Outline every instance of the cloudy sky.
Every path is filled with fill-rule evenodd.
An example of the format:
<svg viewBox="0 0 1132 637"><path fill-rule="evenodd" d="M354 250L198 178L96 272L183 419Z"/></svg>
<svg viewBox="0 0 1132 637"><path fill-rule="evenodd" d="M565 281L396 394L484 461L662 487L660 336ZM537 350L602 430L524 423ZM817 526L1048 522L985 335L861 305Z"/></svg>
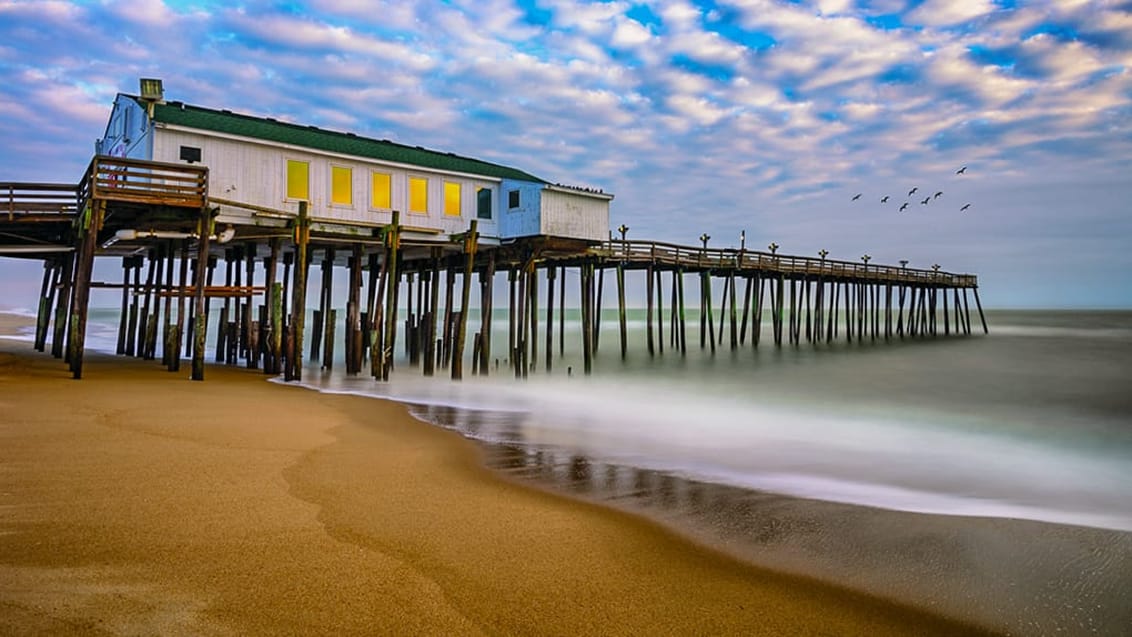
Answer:
<svg viewBox="0 0 1132 637"><path fill-rule="evenodd" d="M419 145L516 166L550 180L613 191L612 225L628 224L630 237L695 244L705 231L717 247L737 246L743 230L752 249L776 242L784 253L855 259L868 252L876 263L909 259L912 265L979 274L984 304L993 307L1132 307L1132 2L973 0L702 0L582 2L571 0L312 0L308 2L145 0L72 2L0 0L0 181L71 181L80 177L117 92L136 93L138 77L162 77L167 98ZM37 287L39 268L0 258L2 296Z"/></svg>

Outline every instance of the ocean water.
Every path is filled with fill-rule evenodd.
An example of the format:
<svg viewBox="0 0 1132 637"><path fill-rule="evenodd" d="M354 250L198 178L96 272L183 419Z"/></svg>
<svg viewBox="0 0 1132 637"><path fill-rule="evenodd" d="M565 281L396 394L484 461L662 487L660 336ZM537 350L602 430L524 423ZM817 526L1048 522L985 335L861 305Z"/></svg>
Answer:
<svg viewBox="0 0 1132 637"><path fill-rule="evenodd" d="M313 389L390 398L408 403L417 417L483 442L488 463L511 477L639 513L745 559L912 603L1016 634L1125 634L1132 629L1132 604L1124 598L1132 576L1132 311L989 311L990 335L982 335L976 314L971 336L774 347L765 325L761 345L700 349L698 315L688 313L686 356L671 348L668 323L664 325L664 352L648 355L643 310L629 312L627 358L621 359L616 312L605 312L592 376L581 374L579 321L568 312L562 354L555 322L552 371L546 372L545 321L539 325L538 352L526 379L517 381L504 356L494 355L488 377L472 376L468 361L463 382L451 382L446 369L427 379L401 357L388 384L343 374L340 360L332 373L308 365L303 384ZM113 351L117 311L96 309L91 315L90 347ZM493 350L506 350L506 312L494 320Z"/></svg>

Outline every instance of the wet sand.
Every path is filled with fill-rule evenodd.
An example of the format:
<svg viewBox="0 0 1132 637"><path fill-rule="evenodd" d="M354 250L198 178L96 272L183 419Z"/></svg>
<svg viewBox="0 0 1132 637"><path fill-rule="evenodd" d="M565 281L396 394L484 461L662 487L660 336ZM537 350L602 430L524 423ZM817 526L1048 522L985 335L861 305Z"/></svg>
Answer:
<svg viewBox="0 0 1132 637"><path fill-rule="evenodd" d="M7 634L76 633L276 634L280 633L393 634L963 634L970 628L924 612L806 579L759 569L689 541L645 519L501 480L484 467L480 450L457 435L416 421L402 405L358 397L327 395L269 383L256 371L211 366L204 384L164 371L155 363L88 354L83 381L73 381L62 363L18 341L0 339L0 632ZM0 314L0 331L10 332L26 320Z"/></svg>

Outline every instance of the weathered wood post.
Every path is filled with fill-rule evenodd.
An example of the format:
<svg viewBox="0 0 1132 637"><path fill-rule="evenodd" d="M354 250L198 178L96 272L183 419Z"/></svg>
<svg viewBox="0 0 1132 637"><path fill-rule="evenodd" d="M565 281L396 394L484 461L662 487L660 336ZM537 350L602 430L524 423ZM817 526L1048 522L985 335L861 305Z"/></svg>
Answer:
<svg viewBox="0 0 1132 637"><path fill-rule="evenodd" d="M547 280L547 317L545 342L546 356L545 370L549 375L552 370L553 348L554 304L555 267L551 265L546 268Z"/></svg>
<svg viewBox="0 0 1132 637"><path fill-rule="evenodd" d="M126 354L126 335L128 320L128 309L130 285L130 257L121 257L123 275L121 302L118 331L117 335L116 354L121 355ZM40 311L37 317L37 333L38 331L38 324L43 314L43 303L46 297L46 290L48 279L45 260L45 271L43 285L40 297Z"/></svg>
<svg viewBox="0 0 1132 637"><path fill-rule="evenodd" d="M627 325L624 288L625 287L624 276L624 262L619 262L616 267L616 278L618 301L620 347L621 359L625 361L627 354Z"/></svg>
<svg viewBox="0 0 1132 637"><path fill-rule="evenodd" d="M462 284L460 318L456 333L451 371L451 379L456 380L461 380L468 310L470 299L470 289L478 241L478 234L477 230L478 220L474 219L470 223L470 227L465 236L464 243L465 261Z"/></svg>
<svg viewBox="0 0 1132 637"><path fill-rule="evenodd" d="M657 342L660 355L664 353L663 308L662 304L663 296L662 270L658 267L655 271L657 326Z"/></svg>
<svg viewBox="0 0 1132 637"><path fill-rule="evenodd" d="M539 279L536 264L537 254L532 254L526 267L530 281L528 288L529 302L528 320L529 324L529 333L524 340L528 343L529 359L524 356L524 379L528 374L529 370L537 365L538 357L538 288Z"/></svg>
<svg viewBox="0 0 1132 637"><path fill-rule="evenodd" d="M733 351L738 347L738 328L737 324L738 316L736 305L736 284L734 271L733 269L728 272L727 279L728 298L729 308L729 327L730 346Z"/></svg>
<svg viewBox="0 0 1132 637"><path fill-rule="evenodd" d="M593 350L592 307L593 299L593 272L594 266L592 262L585 261L580 268L581 306L583 358L584 373L589 376L592 372Z"/></svg>
<svg viewBox="0 0 1132 637"><path fill-rule="evenodd" d="M601 325L603 300L604 278L605 267L601 267L596 269L598 274L597 285L596 300L591 302L591 320L593 332L592 343L592 353L596 354L599 348ZM595 266L591 262L591 276ZM591 296L593 296L592 285L591 280Z"/></svg>
<svg viewBox="0 0 1132 637"><path fill-rule="evenodd" d="M292 298L292 335L293 353L288 363L291 370L291 378L296 381L302 381L303 353L303 340L305 324L307 283L309 265L308 250L310 234L309 203L305 201L300 201L293 239L295 244L296 258L295 281Z"/></svg>
<svg viewBox="0 0 1132 637"><path fill-rule="evenodd" d="M196 278L195 283L195 311L194 345L192 353L191 380L204 381L204 369L208 315L205 291L207 277L212 272L212 268L209 264L210 237L213 232L213 210L206 205L201 207L198 230L198 246Z"/></svg>
<svg viewBox="0 0 1132 637"><path fill-rule="evenodd" d="M186 328L186 321L188 309L188 299L187 294L189 266L189 239L182 239L180 249L181 256L178 276L177 299L177 320L169 341L170 357L168 371L175 372L179 371L181 362L180 344Z"/></svg>
<svg viewBox="0 0 1132 637"><path fill-rule="evenodd" d="M424 319L423 356L422 374L426 376L433 376L436 365L436 354L435 350L436 334L436 318L439 302L440 254L440 248L432 248L430 252L432 263L430 278L431 282L429 293L429 309Z"/></svg>
<svg viewBox="0 0 1132 637"><path fill-rule="evenodd" d="M518 285L516 268L508 267L508 283L509 287L508 306L508 356L512 360L511 365L514 371L516 364L514 360L516 349L517 334L516 329L519 322L519 314L517 304L517 285Z"/></svg>
<svg viewBox="0 0 1132 637"><path fill-rule="evenodd" d="M70 366L74 379L81 379L85 344L85 336L89 306L89 292L98 233L101 228L105 213L105 201L95 200L83 213L77 272L75 278L75 297L71 320Z"/></svg>
<svg viewBox="0 0 1132 637"><path fill-rule="evenodd" d="M743 307L740 324L740 335L739 339L741 345L745 345L747 334L753 283L753 278L750 276L744 276L745 282L745 289L744 294Z"/></svg>
<svg viewBox="0 0 1132 637"><path fill-rule="evenodd" d="M225 272L225 287L230 289L225 295L223 308L221 308L219 329L217 330L215 358L215 362L219 363L225 361L226 347L226 341L228 330L227 326L230 319L231 303L231 288L233 284L233 274L232 249L226 249L224 254L226 271Z"/></svg>
<svg viewBox="0 0 1132 637"><path fill-rule="evenodd" d="M258 329L254 317L254 294L249 294L246 299L242 313L241 334L240 338L241 350L246 359L246 367L250 369L256 368L258 361ZM248 289L254 289L255 260L257 255L257 247L254 242L250 242L246 244L245 263L245 269Z"/></svg>
<svg viewBox="0 0 1132 637"><path fill-rule="evenodd" d="M349 259L349 269L350 273L345 334L346 371L348 375L355 375L361 372L361 312L362 264L363 253L361 243L355 243L352 247L352 254Z"/></svg>
<svg viewBox="0 0 1132 637"><path fill-rule="evenodd" d="M559 355L564 357L565 333L566 301L566 265L560 267L559 288L559 297L561 300L561 306L562 310L559 315Z"/></svg>
<svg viewBox="0 0 1132 637"><path fill-rule="evenodd" d="M479 273L480 278L482 295L481 306L481 343L480 354L481 358L479 372L483 376L489 375L488 369L491 353L493 315L493 286L495 275L495 251L489 253L486 268ZM548 331L551 325L548 321ZM548 344L548 359L550 349Z"/></svg>
<svg viewBox="0 0 1132 637"><path fill-rule="evenodd" d="M678 322L679 336L679 348L682 356L686 356L686 317L684 291L684 273L683 269L678 267L675 274L676 275L677 297L679 324Z"/></svg>
<svg viewBox="0 0 1132 637"><path fill-rule="evenodd" d="M754 297L754 314L752 322L752 328L753 332L752 336L753 348L757 349L760 343L763 318L763 310L765 303L765 296L766 280L760 271L755 274Z"/></svg>
<svg viewBox="0 0 1132 637"><path fill-rule="evenodd" d="M525 364L527 347L527 313L529 309L527 286L529 280L525 260L520 264L517 274L518 284L516 322L515 347L511 352L512 367L516 379L522 378Z"/></svg>
<svg viewBox="0 0 1132 637"><path fill-rule="evenodd" d="M44 259L44 271L39 304L34 341L34 350L42 352L45 348L46 337L50 321L50 316L54 294L53 279L57 278L58 268L58 262L54 259Z"/></svg>
<svg viewBox="0 0 1132 637"><path fill-rule="evenodd" d="M52 356L56 358L63 358L67 331L69 327L69 318L72 296L75 266L77 255L73 253L62 256L62 265L59 277L60 287L55 308L54 325L54 331L52 339Z"/></svg>
<svg viewBox="0 0 1132 637"><path fill-rule="evenodd" d="M388 277L387 281L384 326L384 332L381 356L381 381L388 381L390 372L393 367L393 356L396 328L396 320L397 288L399 287L398 256L400 241L399 211L393 210L391 223L386 233L386 256Z"/></svg>
<svg viewBox="0 0 1132 637"><path fill-rule="evenodd" d="M646 333L647 349L650 356L655 356L655 351L653 325L654 303L654 288L653 265L651 260L645 271L646 279Z"/></svg>
<svg viewBox="0 0 1132 637"><path fill-rule="evenodd" d="M976 303L980 319L984 332L984 334L988 334L989 332L979 296L977 287L972 287L973 293Z"/></svg>

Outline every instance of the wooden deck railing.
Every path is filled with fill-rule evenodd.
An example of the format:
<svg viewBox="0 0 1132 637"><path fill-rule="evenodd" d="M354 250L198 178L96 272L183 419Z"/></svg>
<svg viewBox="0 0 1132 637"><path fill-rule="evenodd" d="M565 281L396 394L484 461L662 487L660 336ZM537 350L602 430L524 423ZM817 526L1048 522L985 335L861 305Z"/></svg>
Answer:
<svg viewBox="0 0 1132 637"><path fill-rule="evenodd" d="M619 260L629 264L648 263L693 269L720 269L757 270L792 275L808 275L825 277L935 285L950 287L977 287L977 277L973 275L886 265L872 265L864 263L788 255L730 248L721 249L696 247L661 242L643 241L624 241L615 239L591 249L591 253L611 261Z"/></svg>
<svg viewBox="0 0 1132 637"><path fill-rule="evenodd" d="M72 184L31 183L27 182L1 182L0 187L0 213L6 214L8 222L16 221L18 216L20 221L56 221L68 215L74 215L77 208L77 186Z"/></svg>
<svg viewBox="0 0 1132 637"><path fill-rule="evenodd" d="M146 161L100 155L93 158L79 186L79 201L91 199L193 208L199 209L206 204L208 169L202 166Z"/></svg>

